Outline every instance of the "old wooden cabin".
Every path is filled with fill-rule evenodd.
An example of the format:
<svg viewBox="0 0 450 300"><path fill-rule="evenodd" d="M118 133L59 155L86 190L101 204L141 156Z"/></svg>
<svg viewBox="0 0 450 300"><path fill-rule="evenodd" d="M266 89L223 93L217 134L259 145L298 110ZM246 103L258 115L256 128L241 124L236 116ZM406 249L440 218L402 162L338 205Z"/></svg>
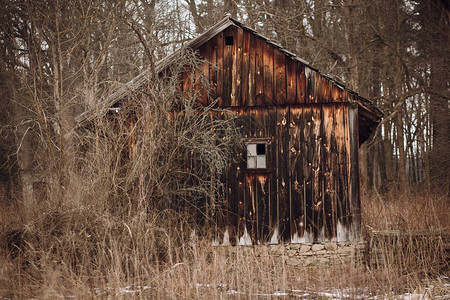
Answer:
<svg viewBox="0 0 450 300"><path fill-rule="evenodd" d="M222 204L226 212L218 222L220 228L216 232L215 243L223 245L229 244L298 243L359 240L360 235L361 213L358 171L358 150L360 145L369 138L382 118L382 113L372 103L333 79L324 75L304 61L230 17L226 17L187 45L199 51L201 57L212 64L203 64L203 71L210 83L212 90L210 97L200 97L199 102L205 106L213 99L218 99L218 106L236 112L245 142L242 152L235 154L243 158L236 163L230 163L224 178L226 194ZM193 88L187 72L183 77L182 88L187 90ZM142 76L135 79L134 83L145 80Z"/></svg>

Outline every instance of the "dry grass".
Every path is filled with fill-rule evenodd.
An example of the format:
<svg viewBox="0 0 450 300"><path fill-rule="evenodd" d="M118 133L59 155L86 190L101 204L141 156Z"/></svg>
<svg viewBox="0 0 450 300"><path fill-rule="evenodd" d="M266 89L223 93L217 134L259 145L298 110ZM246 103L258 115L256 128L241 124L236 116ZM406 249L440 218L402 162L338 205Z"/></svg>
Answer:
<svg viewBox="0 0 450 300"><path fill-rule="evenodd" d="M71 295L80 298L152 298L161 299L262 298L285 297L327 298L326 291L342 298L376 295L391 298L408 290L435 295L448 293L442 274L448 271L447 258L442 241L426 240L406 240L400 245L380 244L380 257L385 263L376 268L366 265L345 265L326 267L290 267L266 250L262 255L249 246L231 253L222 247L212 247L208 237L198 238L190 233L200 228L191 219L192 213L207 216L209 211L197 205L207 198L211 206L221 198L220 182L216 176L226 165L238 138L232 118L213 118L227 113L195 108L196 94L178 93L176 75L168 82L149 81L154 85L151 89L135 96L142 101L133 102L133 122L130 126L130 115L122 110L113 121L103 118L94 121L93 128L72 145L82 145L80 150L72 146L64 152L63 161L49 166L64 166L56 171L50 167L45 199L36 199L23 210L20 205L0 205L0 297L53 299ZM409 232L414 230L449 229L448 196L426 195L392 195L380 197L365 195L362 200L363 219L368 239L370 229ZM173 73L180 73L187 62L198 68L198 61L188 54ZM183 113L174 114L173 109L183 103ZM21 203L20 199L8 199L3 203Z"/></svg>
<svg viewBox="0 0 450 300"><path fill-rule="evenodd" d="M397 193L393 193L382 196L366 195L362 198L362 218L367 227L376 230L402 230L402 231L439 229L448 230L450 227L450 213L448 208L450 203L449 195L438 193L431 193L424 192L412 194L406 193L401 194Z"/></svg>
<svg viewBox="0 0 450 300"><path fill-rule="evenodd" d="M399 286L405 286L411 289L424 290L424 284L449 272L449 247L450 237L449 233L450 223L449 199L447 195L426 193L416 194L389 194L383 197L367 196L363 199L362 208L366 239L371 241L372 263L378 266L377 271L387 279L386 286L391 290L395 290ZM439 285L441 289L449 293L448 286Z"/></svg>
<svg viewBox="0 0 450 300"><path fill-rule="evenodd" d="M267 252L258 254L249 247L242 251L228 251L221 247L212 247L207 239L198 239L190 234L192 230L187 218L172 211L151 212L135 210L127 215L119 215L100 205L88 205L77 202L65 201L63 205L48 203L36 205L33 210L32 222L22 223L13 209L3 208L1 214L0 296L12 298L54 298L58 295L73 295L79 298L111 297L118 298L156 298L160 299L263 298L296 296L307 293L309 298L326 299L329 292L341 298L349 297L377 295L390 298L408 291L436 297L448 293L448 286L442 276L448 269L441 257L441 244L426 240L423 245L409 244L403 246L383 244L381 255L388 263L376 268L370 268L366 265L346 265L327 267L294 267L283 264L280 258L272 256ZM429 196L416 199L397 197L398 201L364 197L364 219L367 225L377 229L419 229L448 228L446 213L442 213L446 199ZM434 251L438 256L417 259L419 254ZM436 214L426 216L422 213L425 209ZM399 224L399 215L404 222ZM403 208L409 203L408 210ZM428 201L424 207L423 201Z"/></svg>

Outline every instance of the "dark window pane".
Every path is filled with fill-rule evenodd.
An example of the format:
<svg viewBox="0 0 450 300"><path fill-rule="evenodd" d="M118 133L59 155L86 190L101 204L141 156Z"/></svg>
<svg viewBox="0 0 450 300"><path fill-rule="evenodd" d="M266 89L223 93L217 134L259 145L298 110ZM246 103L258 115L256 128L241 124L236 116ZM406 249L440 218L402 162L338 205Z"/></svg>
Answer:
<svg viewBox="0 0 450 300"><path fill-rule="evenodd" d="M265 144L257 144L257 155L264 155L266 151L265 150L266 146L265 148Z"/></svg>
<svg viewBox="0 0 450 300"><path fill-rule="evenodd" d="M233 45L233 36L226 36L225 39L225 45Z"/></svg>

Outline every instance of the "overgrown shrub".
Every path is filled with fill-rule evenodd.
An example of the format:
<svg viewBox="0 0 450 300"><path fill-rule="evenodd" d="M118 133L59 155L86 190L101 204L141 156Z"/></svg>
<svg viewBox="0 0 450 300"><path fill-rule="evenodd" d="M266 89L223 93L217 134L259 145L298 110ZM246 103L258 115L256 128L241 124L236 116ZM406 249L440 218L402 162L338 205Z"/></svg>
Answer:
<svg viewBox="0 0 450 300"><path fill-rule="evenodd" d="M2 227L3 254L14 263L18 275L8 283L24 284L35 289L41 289L47 281L49 273L58 282L76 278L93 286L110 285L112 280L122 283L134 278L149 277L165 265L170 265L192 256L189 249L191 234L200 232L204 222L213 222L214 217L212 208L221 198L222 187L219 179L241 139L235 127L233 114L227 111L214 109L214 99L208 107L199 107L196 100L198 96L193 90L180 91L178 78L182 72L190 72L194 87L199 82L207 89L207 83L200 70L202 63L192 51L185 50L174 58L174 63L167 68L164 76L157 72L147 72L146 85L137 86L119 101L117 112L98 111L92 112L94 117L73 135L73 147L64 158L60 180L48 180L46 198L28 205L22 212L26 217L9 225L5 222ZM15 215L8 215L7 219L15 219Z"/></svg>

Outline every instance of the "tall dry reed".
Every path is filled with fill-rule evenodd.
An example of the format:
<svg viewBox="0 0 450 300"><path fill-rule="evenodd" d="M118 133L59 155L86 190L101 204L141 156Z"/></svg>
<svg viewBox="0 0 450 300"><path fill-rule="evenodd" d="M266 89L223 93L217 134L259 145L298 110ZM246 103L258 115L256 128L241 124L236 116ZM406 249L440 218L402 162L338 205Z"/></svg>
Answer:
<svg viewBox="0 0 450 300"><path fill-rule="evenodd" d="M82 298L101 297L175 299L247 298L284 296L304 294L306 298L319 298L332 294L336 297L354 297L379 295L394 298L408 291L427 295L431 298L448 294L448 280L441 276L448 272L448 259L445 261L441 240L434 238L414 239L405 235L400 239L378 241L380 264L297 267L285 265L281 257L273 256L267 248L243 247L239 249L231 249L224 247L212 247L209 239L192 234L194 229L188 217L175 211L150 211L146 208L127 215L118 215L103 206L64 201L64 205L38 204L33 209L33 221L23 225L18 222L15 213L3 211L0 281L0 296L13 298L46 297L72 295ZM383 200L365 197L363 208L365 224L375 229L406 230L425 228L408 218L415 214L403 215L412 227L401 227L390 224L384 228L376 218L381 204L385 209L384 220L398 220L398 215L402 210L402 196L399 205L387 202L367 202ZM410 212L422 210L422 201L430 201L435 209L443 207L442 198L429 196L420 200L407 200L411 202ZM427 230L444 228L446 219L439 219L445 215L421 216L424 221L434 218L440 222L428 224Z"/></svg>
<svg viewBox="0 0 450 300"><path fill-rule="evenodd" d="M310 267L295 267L286 265L281 257L273 256L267 248L245 247L234 249L211 246L211 241L194 219L199 216L208 221L213 220L203 201L213 206L220 198L222 188L216 176L225 166L239 139L232 116L227 111L216 111L211 107L200 109L194 105L197 95L190 93L178 93L176 75L168 81L149 80L153 85L133 96L141 101L128 103L131 111L123 109L112 118L96 118L65 154L61 179L48 181L46 196L26 206L0 206L0 296L10 298L53 298L67 296L82 298L114 297L123 298L187 299L285 297L326 298L329 293L341 298L380 295L389 298L409 290L424 293L445 294L445 280L440 277L448 268L442 241L406 239L397 244L379 243L380 257L385 262L377 265L346 265ZM382 197L364 195L362 201L362 217L368 240L374 230L396 230L407 233L416 230L449 230L448 196L390 194ZM201 65L190 53L170 70L178 75L188 62L194 71Z"/></svg>

